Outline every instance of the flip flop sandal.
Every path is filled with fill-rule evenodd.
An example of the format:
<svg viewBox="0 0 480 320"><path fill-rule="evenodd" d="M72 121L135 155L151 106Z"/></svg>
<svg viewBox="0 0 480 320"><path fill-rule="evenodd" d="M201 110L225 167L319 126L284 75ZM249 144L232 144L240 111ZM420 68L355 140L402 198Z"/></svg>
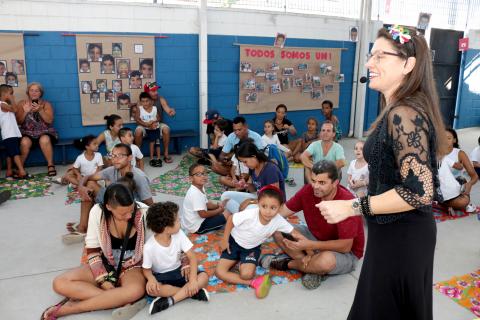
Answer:
<svg viewBox="0 0 480 320"><path fill-rule="evenodd" d="M144 308L148 300L144 297L139 300L133 303L125 305L125 306L117 308L112 311L112 319L117 320L126 320L130 319L135 316L138 312Z"/></svg>
<svg viewBox="0 0 480 320"><path fill-rule="evenodd" d="M57 172L54 165L49 165L51 166L47 166L47 173L49 177L52 177L57 175ZM50 169L53 168L52 170Z"/></svg>
<svg viewBox="0 0 480 320"><path fill-rule="evenodd" d="M164 158L164 162L167 163L172 163L173 161L172 157L168 156L165 156Z"/></svg>
<svg viewBox="0 0 480 320"><path fill-rule="evenodd" d="M71 233L72 232L79 232L78 229L78 227L80 223L78 222L68 222L66 225L67 230Z"/></svg>
<svg viewBox="0 0 480 320"><path fill-rule="evenodd" d="M55 320L57 319L56 315L60 308L69 301L69 298L65 298L57 304L49 307L45 309L41 316L40 320ZM45 318L45 313L46 315L47 311L52 310L50 309L54 308L53 312L47 317L49 318Z"/></svg>
<svg viewBox="0 0 480 320"><path fill-rule="evenodd" d="M75 232L71 232L62 236L62 239L63 243L68 245L78 243L84 242L86 234L86 233L79 232L77 231L73 231Z"/></svg>
<svg viewBox="0 0 480 320"><path fill-rule="evenodd" d="M26 173L26 174L22 176L18 175L14 175L14 177L13 178L17 180L21 180L34 178L32 177L34 176L28 173Z"/></svg>

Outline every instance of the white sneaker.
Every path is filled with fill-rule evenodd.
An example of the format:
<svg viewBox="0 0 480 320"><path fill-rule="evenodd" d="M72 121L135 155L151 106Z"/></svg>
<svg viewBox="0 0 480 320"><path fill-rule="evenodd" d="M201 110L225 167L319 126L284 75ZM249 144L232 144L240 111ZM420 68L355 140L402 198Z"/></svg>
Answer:
<svg viewBox="0 0 480 320"><path fill-rule="evenodd" d="M465 211L468 213L472 213L477 211L476 207L472 204L474 203L470 203L466 208Z"/></svg>

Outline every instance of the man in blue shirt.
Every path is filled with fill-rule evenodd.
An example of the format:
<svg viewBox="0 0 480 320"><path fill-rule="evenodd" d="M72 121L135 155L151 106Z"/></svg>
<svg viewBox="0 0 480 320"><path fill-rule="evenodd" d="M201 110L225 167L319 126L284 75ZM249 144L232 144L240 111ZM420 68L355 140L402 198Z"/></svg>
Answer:
<svg viewBox="0 0 480 320"><path fill-rule="evenodd" d="M223 147L219 157L219 162L212 163L212 170L216 173L224 176L229 174L231 165L228 165L228 161L230 158L229 154L233 152L234 146L241 141L245 141L247 139L251 139L260 151L266 147L262 140L260 135L253 131L248 129L248 125L244 117L238 116L233 119L233 132L228 135L226 143Z"/></svg>

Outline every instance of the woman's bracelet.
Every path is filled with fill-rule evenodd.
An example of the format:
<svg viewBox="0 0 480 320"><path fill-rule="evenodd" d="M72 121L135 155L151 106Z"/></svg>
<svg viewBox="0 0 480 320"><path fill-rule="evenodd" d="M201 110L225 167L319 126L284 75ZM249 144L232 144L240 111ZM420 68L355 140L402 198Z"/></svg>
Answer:
<svg viewBox="0 0 480 320"><path fill-rule="evenodd" d="M360 210L363 216L372 216L374 215L371 210L370 200L370 196L366 195L368 196L361 197L360 200Z"/></svg>

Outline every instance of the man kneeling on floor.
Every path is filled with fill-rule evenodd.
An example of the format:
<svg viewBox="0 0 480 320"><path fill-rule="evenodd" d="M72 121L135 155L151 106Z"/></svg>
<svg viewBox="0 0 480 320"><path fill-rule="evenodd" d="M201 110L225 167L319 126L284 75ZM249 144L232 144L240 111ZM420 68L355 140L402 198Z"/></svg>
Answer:
<svg viewBox="0 0 480 320"><path fill-rule="evenodd" d="M301 189L288 201L280 208L280 213L284 218L303 210L306 226L302 225L294 226L303 236L297 239L285 237L280 233L275 233L274 238L278 245L285 251L288 256L263 255L260 259L260 264L265 268L271 268L279 270L295 269L305 273L302 279L302 284L308 289L314 289L321 285L322 276L344 274L354 271L358 261L363 255L365 239L362 218L359 216L351 217L337 224L328 224L315 205L325 200L347 200L355 198L347 189L339 184L337 167L333 161L321 160L312 167L312 182ZM307 256L306 251L314 253Z"/></svg>

